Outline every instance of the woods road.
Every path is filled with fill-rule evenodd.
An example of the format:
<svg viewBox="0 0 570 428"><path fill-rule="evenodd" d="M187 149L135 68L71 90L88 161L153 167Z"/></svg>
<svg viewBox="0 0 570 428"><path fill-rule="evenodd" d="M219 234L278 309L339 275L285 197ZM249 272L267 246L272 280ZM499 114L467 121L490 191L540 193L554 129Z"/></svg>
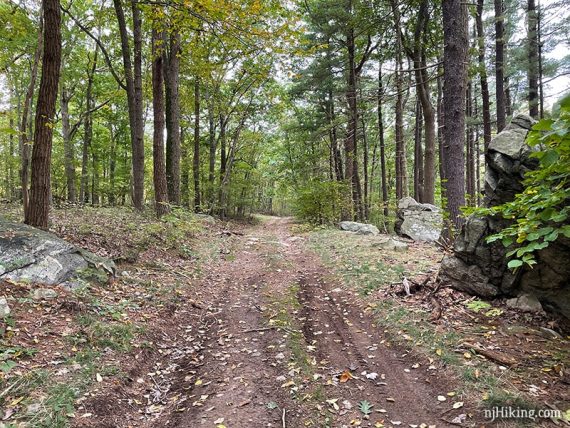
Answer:
<svg viewBox="0 0 570 428"><path fill-rule="evenodd" d="M261 224L247 228L243 236L237 237L235 257L214 263L200 281L212 294L211 303L199 310L183 303L172 315L171 329L166 328L157 344L161 351L150 351L130 369L131 380L100 397L96 396L87 401L86 409L94 414L89 425L121 427L133 426L156 427L223 427L232 428L271 427L347 427L359 420L362 426L398 426L421 425L443 427L448 425L450 402L443 408L436 398L453 389L443 376L434 376L423 362L417 370L412 367L416 360L408 350L391 345L370 314L364 311L354 295L340 288L318 257L309 250L303 238L293 235L289 218L271 218ZM369 420L363 419L358 404L364 399L373 405ZM142 411L132 404L135 400L152 404ZM347 370L354 377L340 377Z"/></svg>

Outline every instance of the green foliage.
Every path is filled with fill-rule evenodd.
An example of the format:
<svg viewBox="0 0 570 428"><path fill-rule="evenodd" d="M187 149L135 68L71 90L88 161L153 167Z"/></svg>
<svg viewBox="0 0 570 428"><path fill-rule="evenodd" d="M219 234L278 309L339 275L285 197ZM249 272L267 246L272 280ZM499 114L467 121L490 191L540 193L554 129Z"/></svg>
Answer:
<svg viewBox="0 0 570 428"><path fill-rule="evenodd" d="M478 300L473 300L471 301L466 303L466 307L474 312L478 313L480 311L486 309L490 309L491 305L488 303L484 301Z"/></svg>
<svg viewBox="0 0 570 428"><path fill-rule="evenodd" d="M345 202L349 199L347 195L350 190L348 186L344 183L313 180L298 190L297 197L295 203L295 214L300 218L310 223L317 224L331 224L341 220L339 216L343 209L348 209Z"/></svg>
<svg viewBox="0 0 570 428"><path fill-rule="evenodd" d="M545 119L536 124L528 135L527 144L540 149L532 155L539 160L538 168L527 173L523 182L525 191L516 195L514 200L499 206L478 210L477 213L488 215L500 215L505 218L514 220L512 224L498 233L487 238L488 242L501 241L504 246L511 249L506 256L512 259L508 262L508 268L517 269L524 265L533 266L536 262L536 252L547 247L561 236L570 237L570 225L568 221L570 209L570 97L566 97L561 103L559 116L555 119Z"/></svg>

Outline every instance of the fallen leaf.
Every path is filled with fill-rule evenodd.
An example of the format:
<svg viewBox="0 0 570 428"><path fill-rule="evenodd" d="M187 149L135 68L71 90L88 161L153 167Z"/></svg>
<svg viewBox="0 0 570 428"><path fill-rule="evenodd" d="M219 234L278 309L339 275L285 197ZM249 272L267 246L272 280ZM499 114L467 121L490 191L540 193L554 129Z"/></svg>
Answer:
<svg viewBox="0 0 570 428"><path fill-rule="evenodd" d="M103 380L102 376L98 373L97 372L96 377L97 382L102 382Z"/></svg>
<svg viewBox="0 0 570 428"><path fill-rule="evenodd" d="M452 409L457 409L463 407L464 403L462 402L457 402L455 403L454 403L452 407L454 408Z"/></svg>
<svg viewBox="0 0 570 428"><path fill-rule="evenodd" d="M353 378L352 374L348 371L346 369L340 376L339 380L341 383L345 383L349 380Z"/></svg>

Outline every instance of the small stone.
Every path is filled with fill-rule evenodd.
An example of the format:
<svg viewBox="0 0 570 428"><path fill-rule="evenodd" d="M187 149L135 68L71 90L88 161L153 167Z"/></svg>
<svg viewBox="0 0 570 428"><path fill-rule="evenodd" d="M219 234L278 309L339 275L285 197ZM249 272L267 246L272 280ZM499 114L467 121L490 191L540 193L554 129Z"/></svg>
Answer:
<svg viewBox="0 0 570 428"><path fill-rule="evenodd" d="M5 297L1 297L0 300L0 318L2 318L8 316L11 312L10 308Z"/></svg>
<svg viewBox="0 0 570 428"><path fill-rule="evenodd" d="M29 415L33 415L38 413L41 409L41 403L31 403L33 404L29 404L26 409L26 414Z"/></svg>
<svg viewBox="0 0 570 428"><path fill-rule="evenodd" d="M510 299L506 301L507 306L524 311L529 312L537 312L541 313L544 312L541 304L535 296L530 294L521 294L520 296Z"/></svg>
<svg viewBox="0 0 570 428"><path fill-rule="evenodd" d="M58 297L58 295L56 291L52 289L44 288L38 288L34 290L32 298L35 300L53 299Z"/></svg>

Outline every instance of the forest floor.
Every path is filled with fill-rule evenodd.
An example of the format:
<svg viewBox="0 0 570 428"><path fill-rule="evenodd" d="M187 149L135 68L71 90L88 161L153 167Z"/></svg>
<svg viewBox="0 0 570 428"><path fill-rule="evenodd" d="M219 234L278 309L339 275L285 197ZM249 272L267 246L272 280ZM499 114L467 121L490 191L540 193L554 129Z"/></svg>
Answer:
<svg viewBox="0 0 570 428"><path fill-rule="evenodd" d="M487 421L482 411L497 406L512 406L521 409L569 409L569 340L553 331L560 328L553 319L516 312L500 302L482 302L435 283L441 251L430 245L409 242L407 252L381 251L377 245L386 237L366 237L329 229L310 230L289 218L261 217L254 224L198 222L181 214L159 222L117 210L56 210L53 229L59 236L119 262L120 275L111 283L69 293L59 290L59 298L39 303L28 298L31 285L6 283L4 293L11 296L12 314L4 327L2 360L16 364L5 368L0 385L1 420L8 426L143 427L284 428L317 427L544 426L568 424L558 419ZM412 284L412 295L403 294L402 278L405 274Z"/></svg>

